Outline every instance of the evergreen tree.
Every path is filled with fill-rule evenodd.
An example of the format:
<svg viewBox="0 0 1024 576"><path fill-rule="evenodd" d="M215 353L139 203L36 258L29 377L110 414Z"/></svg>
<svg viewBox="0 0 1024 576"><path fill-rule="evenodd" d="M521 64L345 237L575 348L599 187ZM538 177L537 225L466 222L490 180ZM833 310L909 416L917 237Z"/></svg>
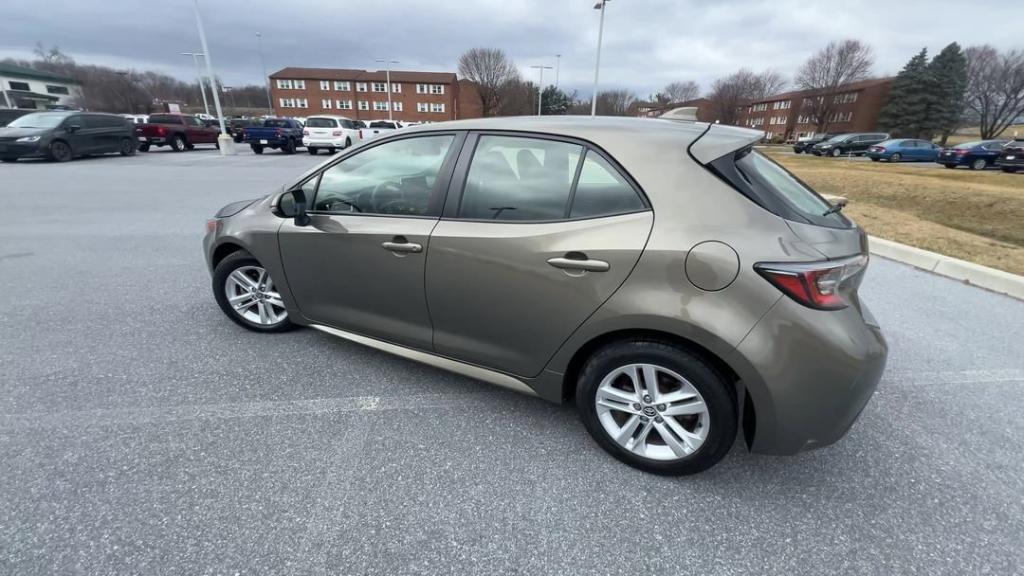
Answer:
<svg viewBox="0 0 1024 576"><path fill-rule="evenodd" d="M935 96L928 114L930 135L940 134L944 146L949 135L958 128L964 111L967 82L967 62L966 57L958 44L954 42L945 47L928 65L935 84Z"/></svg>
<svg viewBox="0 0 1024 576"><path fill-rule="evenodd" d="M893 136L916 138L921 137L930 138L928 131L930 127L928 116L935 98L935 81L929 66L926 48L914 56L894 79L887 102L879 114L879 125Z"/></svg>
<svg viewBox="0 0 1024 576"><path fill-rule="evenodd" d="M571 103L569 96L552 84L543 89L541 106L543 115L566 115Z"/></svg>

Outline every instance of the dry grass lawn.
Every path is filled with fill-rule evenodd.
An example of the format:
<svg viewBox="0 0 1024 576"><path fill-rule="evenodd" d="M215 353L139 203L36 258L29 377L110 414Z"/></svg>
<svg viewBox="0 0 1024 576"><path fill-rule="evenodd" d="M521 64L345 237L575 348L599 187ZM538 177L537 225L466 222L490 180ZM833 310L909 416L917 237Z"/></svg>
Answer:
<svg viewBox="0 0 1024 576"><path fill-rule="evenodd" d="M993 170L982 171L937 169L901 164L862 162L781 154L777 148L766 152L821 193L846 196L851 202L843 211L873 235L1018 274L1024 275L1024 174L1009 174Z"/></svg>

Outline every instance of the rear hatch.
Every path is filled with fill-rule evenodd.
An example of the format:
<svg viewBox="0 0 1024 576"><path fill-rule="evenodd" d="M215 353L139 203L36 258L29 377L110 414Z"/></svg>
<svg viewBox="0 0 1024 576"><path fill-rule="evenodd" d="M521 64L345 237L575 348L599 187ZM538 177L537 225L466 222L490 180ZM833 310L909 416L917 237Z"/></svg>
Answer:
<svg viewBox="0 0 1024 576"><path fill-rule="evenodd" d="M315 139L329 139L333 137L335 132L340 133L337 120L330 118L326 118L312 117L307 120L305 126L305 131L308 136Z"/></svg>

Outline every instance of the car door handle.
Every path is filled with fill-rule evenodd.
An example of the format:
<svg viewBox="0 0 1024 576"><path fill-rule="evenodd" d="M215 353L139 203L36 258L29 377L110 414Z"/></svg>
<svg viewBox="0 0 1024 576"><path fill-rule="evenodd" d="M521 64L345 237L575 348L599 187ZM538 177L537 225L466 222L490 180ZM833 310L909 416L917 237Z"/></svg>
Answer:
<svg viewBox="0 0 1024 576"><path fill-rule="evenodd" d="M422 252L422 245L417 243L387 241L382 243L382 247L388 251L402 253L417 253Z"/></svg>
<svg viewBox="0 0 1024 576"><path fill-rule="evenodd" d="M604 272L610 269L609 263L605 261L590 259L582 259L561 257L547 259L547 263L553 267L565 270L577 270L599 272Z"/></svg>

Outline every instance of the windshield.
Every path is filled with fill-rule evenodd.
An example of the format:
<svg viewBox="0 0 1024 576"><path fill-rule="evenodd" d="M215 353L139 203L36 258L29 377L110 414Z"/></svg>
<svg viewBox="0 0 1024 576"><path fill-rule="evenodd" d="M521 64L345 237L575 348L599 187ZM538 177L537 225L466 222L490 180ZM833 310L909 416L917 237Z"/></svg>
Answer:
<svg viewBox="0 0 1024 576"><path fill-rule="evenodd" d="M315 117L313 118L309 118L306 123L306 128L333 128L338 126L337 121L333 119L327 118L319 118Z"/></svg>
<svg viewBox="0 0 1024 576"><path fill-rule="evenodd" d="M264 123L263 127L274 128L285 128L289 127L288 121L283 119L267 119Z"/></svg>
<svg viewBox="0 0 1024 576"><path fill-rule="evenodd" d="M967 142L953 146L953 148L958 149L967 149L976 147L985 144L985 141L975 141L971 142Z"/></svg>
<svg viewBox="0 0 1024 576"><path fill-rule="evenodd" d="M825 142L837 142L845 140L848 136L844 134L842 135L838 135L830 138Z"/></svg>
<svg viewBox="0 0 1024 576"><path fill-rule="evenodd" d="M69 115L54 113L32 113L18 118L9 123L7 127L18 128L52 128L57 126Z"/></svg>

